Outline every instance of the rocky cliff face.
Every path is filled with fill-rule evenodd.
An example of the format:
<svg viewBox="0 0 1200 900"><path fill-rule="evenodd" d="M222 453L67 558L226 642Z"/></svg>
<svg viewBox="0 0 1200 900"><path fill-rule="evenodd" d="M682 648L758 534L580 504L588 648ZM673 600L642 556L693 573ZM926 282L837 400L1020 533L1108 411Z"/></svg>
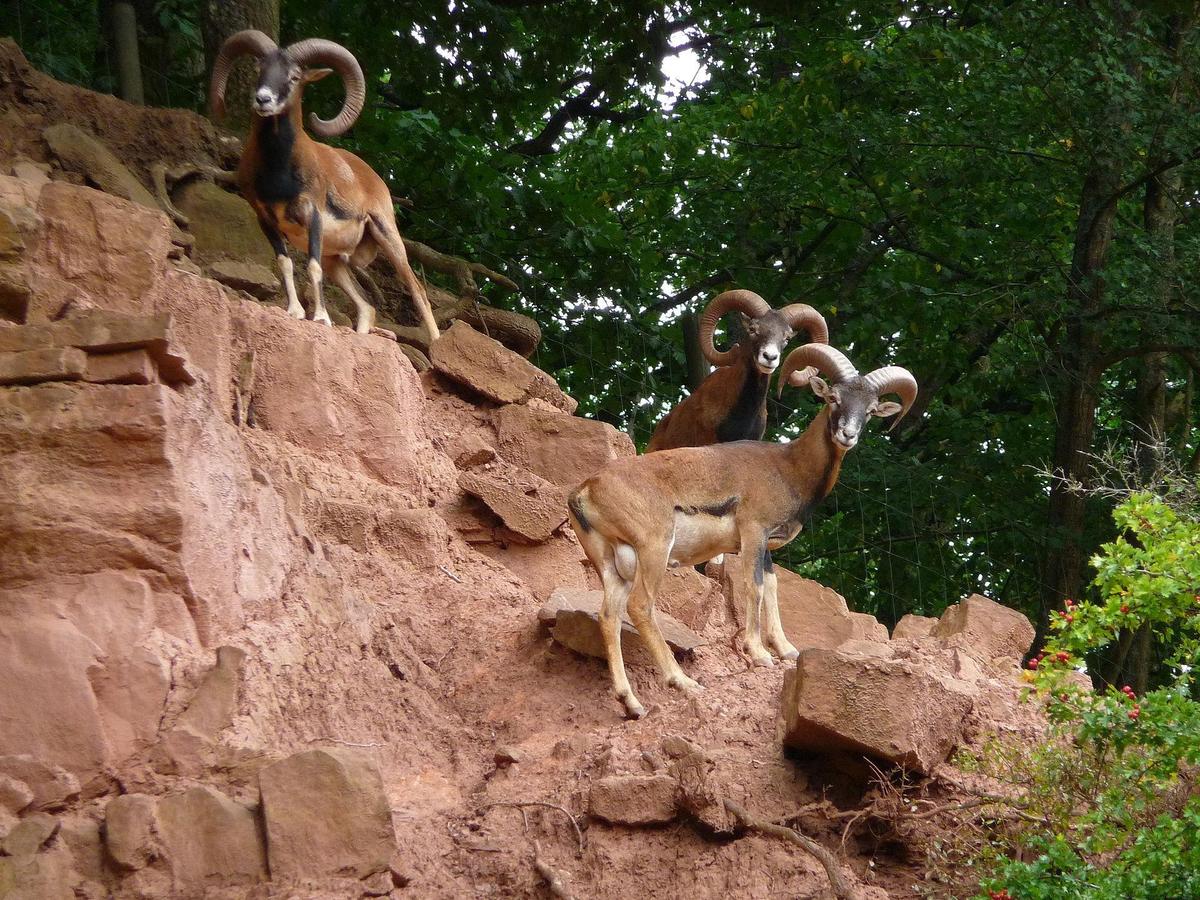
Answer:
<svg viewBox="0 0 1200 900"><path fill-rule="evenodd" d="M686 636L687 667L709 690L689 699L658 685L648 667L630 667L650 716L623 722L602 662L587 655L588 591L598 587L565 520L564 492L609 459L634 452L626 435L573 414L574 402L527 361L458 323L431 352L434 368L419 375L395 342L303 322L179 266L170 220L155 210L25 168L0 180L0 897L543 896L553 882L581 897L821 895L829 881L821 863L788 843L746 831L725 800L773 821L806 809L805 830L835 845L843 824L813 811L858 805L868 785L862 755L927 772L996 720L1035 731L1036 723L1016 713L1014 672L1025 630L980 597L894 642L872 617L851 613L833 591L783 572L779 583L786 630L805 655L794 673L750 668L735 650L739 612L721 572L672 571L661 605ZM911 885L913 860L869 837L850 842L845 876L859 896ZM928 716L928 701L954 715Z"/></svg>

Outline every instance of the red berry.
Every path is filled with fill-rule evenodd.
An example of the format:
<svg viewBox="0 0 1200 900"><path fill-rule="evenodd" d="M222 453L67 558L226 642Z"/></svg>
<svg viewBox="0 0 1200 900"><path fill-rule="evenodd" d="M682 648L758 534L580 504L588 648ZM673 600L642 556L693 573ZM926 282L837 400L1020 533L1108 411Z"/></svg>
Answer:
<svg viewBox="0 0 1200 900"><path fill-rule="evenodd" d="M1074 619L1074 615L1069 614L1065 616L1065 618L1068 623L1073 623Z"/></svg>
<svg viewBox="0 0 1200 900"><path fill-rule="evenodd" d="M1135 720L1139 718L1140 714L1140 708L1136 706L1128 712L1128 716L1131 720Z"/></svg>
<svg viewBox="0 0 1200 900"><path fill-rule="evenodd" d="M1060 697L1061 701L1066 702L1068 701L1069 697L1068 693L1064 692L1059 695L1061 696Z"/></svg>
<svg viewBox="0 0 1200 900"><path fill-rule="evenodd" d="M1069 598L1065 600L1065 606L1069 609L1075 605L1074 601Z"/></svg>
<svg viewBox="0 0 1200 900"><path fill-rule="evenodd" d="M1028 660L1027 667L1032 670L1037 670L1039 663L1039 658L1035 657Z"/></svg>
<svg viewBox="0 0 1200 900"><path fill-rule="evenodd" d="M1129 604L1122 604L1119 611L1123 614L1128 614L1130 610Z"/></svg>
<svg viewBox="0 0 1200 900"><path fill-rule="evenodd" d="M1056 654L1057 661L1063 663L1067 662L1070 658L1070 654L1064 651L1061 651Z"/></svg>

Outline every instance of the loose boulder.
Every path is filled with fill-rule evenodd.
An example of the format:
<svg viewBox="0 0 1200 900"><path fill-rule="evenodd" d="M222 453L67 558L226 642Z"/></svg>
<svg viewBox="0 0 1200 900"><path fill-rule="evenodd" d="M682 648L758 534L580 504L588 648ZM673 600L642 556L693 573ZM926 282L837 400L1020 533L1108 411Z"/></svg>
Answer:
<svg viewBox="0 0 1200 900"><path fill-rule="evenodd" d="M959 739L963 722L971 707L974 687L923 666L917 658L898 658L890 646L856 642L840 650L809 649L801 653L795 669L785 673L783 691L784 745L797 750L863 755L925 775L947 758Z"/></svg>
<svg viewBox="0 0 1200 900"><path fill-rule="evenodd" d="M562 392L551 378L523 357L458 320L430 348L430 358L435 369L444 375L497 403L522 403L532 399L541 399L569 414L575 411L577 402Z"/></svg>
<svg viewBox="0 0 1200 900"><path fill-rule="evenodd" d="M465 492L479 498L511 531L528 540L538 543L548 540L554 531L566 521L566 494L562 489L531 473L501 461L495 461L477 469L461 473L458 478L458 485Z"/></svg>
<svg viewBox="0 0 1200 900"><path fill-rule="evenodd" d="M527 469L560 486L569 489L579 484L613 459L635 455L635 448L629 437L606 423L568 415L556 408L548 409L532 403L506 405L496 411L494 420L499 442L498 449L506 460Z"/></svg>
<svg viewBox="0 0 1200 900"><path fill-rule="evenodd" d="M1033 626L1025 616L1018 612L980 595L974 594L947 608L931 631L931 635L941 640L945 646L962 649L981 661L988 662L998 658L1022 658L1032 644L1035 634Z"/></svg>
<svg viewBox="0 0 1200 900"><path fill-rule="evenodd" d="M329 877L334 876L362 878L385 870L396 848L389 806L379 770L369 756L346 748L330 748L299 753L263 768L260 779L272 875L277 878Z"/></svg>
<svg viewBox="0 0 1200 900"><path fill-rule="evenodd" d="M156 809L156 829L177 884L191 886L209 883L241 883L267 880L266 855L257 818L254 812L211 787L203 786L159 799Z"/></svg>

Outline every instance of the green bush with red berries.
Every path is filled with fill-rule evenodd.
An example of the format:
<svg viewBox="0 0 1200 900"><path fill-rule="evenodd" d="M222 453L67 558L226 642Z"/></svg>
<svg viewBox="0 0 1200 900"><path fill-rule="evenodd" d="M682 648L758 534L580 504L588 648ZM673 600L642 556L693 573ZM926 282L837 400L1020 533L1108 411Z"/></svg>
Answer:
<svg viewBox="0 0 1200 900"><path fill-rule="evenodd" d="M1019 900L1200 898L1200 702L1195 681L1200 661L1200 520L1173 510L1153 495L1133 494L1113 512L1121 535L1093 557L1095 602L1068 603L1051 621L1052 634L1043 652L1028 662L1027 680L1046 702L1053 729L1044 746L1017 750L992 769L1022 788L1025 799L1018 826L996 836L981 849L978 864L990 871L978 897ZM1161 647L1170 648L1158 687L1138 697L1129 685L1092 692L1079 673L1090 656L1116 643L1122 631L1149 626Z"/></svg>

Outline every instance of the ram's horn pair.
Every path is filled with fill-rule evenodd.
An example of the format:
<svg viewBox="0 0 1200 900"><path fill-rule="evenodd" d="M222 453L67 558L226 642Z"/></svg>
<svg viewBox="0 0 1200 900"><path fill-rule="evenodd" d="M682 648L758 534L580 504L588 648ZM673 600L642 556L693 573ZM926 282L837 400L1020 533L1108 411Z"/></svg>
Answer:
<svg viewBox="0 0 1200 900"><path fill-rule="evenodd" d="M780 392L786 383L796 387L806 387L814 371L826 376L832 384L844 383L859 377L857 369L843 353L827 344L809 343L793 350L785 360L781 368L778 381ZM889 430L893 429L907 413L915 401L918 390L916 379L908 370L898 366L885 366L862 376L864 384L879 397L889 394L897 394L901 400L901 411L894 419Z"/></svg>
<svg viewBox="0 0 1200 900"><path fill-rule="evenodd" d="M359 117L365 103L366 81L360 65L350 51L335 42L322 39L307 39L292 44L281 50L292 62L302 67L314 64L326 65L335 70L344 81L346 96L340 111L332 120L325 120L310 114L310 127L320 137L335 137L347 131ZM261 31L250 29L232 34L223 44L213 67L209 94L210 108L217 119L224 115L226 85L235 60L244 55L252 55L259 59L281 49L270 37Z"/></svg>
<svg viewBox="0 0 1200 900"><path fill-rule="evenodd" d="M748 290L725 291L713 299L708 305L701 316L699 324L699 339L702 352L711 364L718 367L730 365L737 357L737 344L725 351L717 350L714 343L714 333L719 320L731 311L741 312L754 320L772 311L768 303L758 294ZM793 331L806 330L811 340L824 343L828 340L828 328L822 315L811 306L801 303L794 303L779 309L779 314L785 318Z"/></svg>

